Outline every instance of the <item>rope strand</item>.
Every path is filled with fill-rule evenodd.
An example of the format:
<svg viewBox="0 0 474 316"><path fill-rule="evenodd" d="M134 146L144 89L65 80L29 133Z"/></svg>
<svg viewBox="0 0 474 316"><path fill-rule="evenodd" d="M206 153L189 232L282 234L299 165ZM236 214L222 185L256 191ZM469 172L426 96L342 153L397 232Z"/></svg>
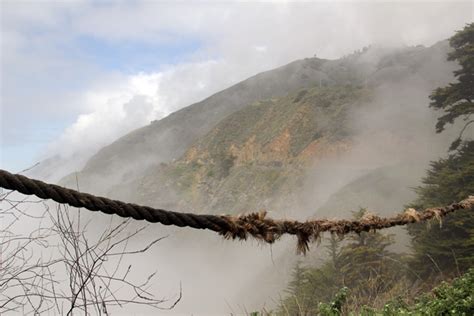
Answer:
<svg viewBox="0 0 474 316"><path fill-rule="evenodd" d="M266 217L266 212L253 213L237 216L221 215L207 215L177 212L153 208L106 198L79 192L74 190L32 179L22 175L10 173L0 168L0 187L9 190L14 190L26 195L34 195L43 199L50 199L56 202L93 211L98 211L108 214L115 214L122 217L130 217L136 220L143 220L154 223L199 229L208 229L218 233L226 238L246 240L249 235L259 240L272 243L285 234L297 235L298 241L298 252L305 253L308 249L309 242L318 240L322 232L334 233L342 236L352 232L357 233L404 225L434 218L439 219L457 210L474 208L474 196L470 196L465 200L442 207L430 208L420 211L409 209L393 217L383 218L374 215L366 216L359 220L311 220L303 222L288 220L275 220Z"/></svg>

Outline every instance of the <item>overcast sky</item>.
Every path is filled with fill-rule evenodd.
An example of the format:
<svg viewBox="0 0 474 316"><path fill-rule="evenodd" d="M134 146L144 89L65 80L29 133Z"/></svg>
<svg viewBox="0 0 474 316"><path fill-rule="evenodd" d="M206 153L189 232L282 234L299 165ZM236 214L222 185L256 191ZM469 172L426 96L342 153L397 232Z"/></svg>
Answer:
<svg viewBox="0 0 474 316"><path fill-rule="evenodd" d="M1 64L1 99L0 167L14 172L19 171L46 157L59 154L68 159L77 159L79 164L101 147L130 131L192 103L256 73L305 57L338 58L370 44L397 45L430 45L448 37L474 19L473 1L459 2L367 1L295 3L288 1L258 3L217 1L61 1L41 1L1 0Z"/></svg>

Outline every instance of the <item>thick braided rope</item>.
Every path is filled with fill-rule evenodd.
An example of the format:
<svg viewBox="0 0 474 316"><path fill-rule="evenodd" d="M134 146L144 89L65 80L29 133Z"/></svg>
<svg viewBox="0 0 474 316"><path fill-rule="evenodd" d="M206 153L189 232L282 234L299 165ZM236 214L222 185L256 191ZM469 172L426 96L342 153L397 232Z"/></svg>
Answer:
<svg viewBox="0 0 474 316"><path fill-rule="evenodd" d="M137 220L145 220L149 222L182 227L190 227L198 229L209 229L218 232L222 232L229 229L229 225L223 218L213 215L200 215L189 213L181 213L132 204L80 192L29 178L16 174L15 175L0 169L0 187L11 190L14 190L26 195L35 195L40 198L45 199L51 199L59 203L69 205L75 207L85 208L92 211L100 211L109 214L115 214L124 217L130 217Z"/></svg>
<svg viewBox="0 0 474 316"><path fill-rule="evenodd" d="M442 207L430 208L420 211L409 209L393 217L387 218L382 218L375 215L367 215L359 220L311 220L303 222L286 220L274 220L266 217L265 212L234 216L226 216L206 215L175 212L127 203L76 191L16 174L15 175L0 169L0 187L10 190L14 190L27 195L34 195L43 199L51 199L57 202L75 207L82 207L92 211L98 211L155 223L200 229L208 229L232 239L246 239L249 235L259 240L272 243L284 234L296 235L298 239L298 251L304 253L308 248L308 243L319 239L321 233L330 232L342 236L351 232L360 233L366 231L376 230L428 220L434 218L440 219L448 214L461 209L474 209L474 196L470 196L465 200Z"/></svg>

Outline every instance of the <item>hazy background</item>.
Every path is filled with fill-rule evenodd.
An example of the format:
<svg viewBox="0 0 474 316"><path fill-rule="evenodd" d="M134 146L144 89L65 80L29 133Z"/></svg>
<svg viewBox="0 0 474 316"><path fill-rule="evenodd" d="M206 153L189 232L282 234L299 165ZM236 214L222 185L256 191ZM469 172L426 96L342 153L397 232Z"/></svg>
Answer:
<svg viewBox="0 0 474 316"><path fill-rule="evenodd" d="M282 1L256 3L220 1L153 2L149 1L14 1L4 0L0 2L1 16L1 99L0 165L11 171L19 171L46 157L60 155L70 162L65 172L80 169L87 158L100 148L133 129L144 125L256 73L305 57L337 58L368 45L378 43L387 46L430 44L448 37L474 17L472 1L460 2L452 1L430 2L338 1L305 3Z"/></svg>

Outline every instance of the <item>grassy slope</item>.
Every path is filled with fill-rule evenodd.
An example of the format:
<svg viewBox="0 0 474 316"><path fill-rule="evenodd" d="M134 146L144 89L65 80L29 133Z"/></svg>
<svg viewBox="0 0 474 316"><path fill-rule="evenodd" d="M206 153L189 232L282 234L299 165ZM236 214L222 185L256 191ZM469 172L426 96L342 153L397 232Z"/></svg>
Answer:
<svg viewBox="0 0 474 316"><path fill-rule="evenodd" d="M197 209L205 208L214 212L236 213L268 206L265 202L289 195L291 191L297 189L305 170L315 160L338 155L350 148L350 131L347 124L348 110L366 103L369 95L368 90L358 87L342 86L305 89L281 98L277 98L254 103L222 120L217 126L191 146L181 159L169 164L162 164L150 172L143 180L139 191L143 194L139 198L152 205L162 204L164 199L169 201L170 191L176 192L172 196L176 203ZM165 183L169 190L158 192L153 189L158 178L160 183Z"/></svg>

